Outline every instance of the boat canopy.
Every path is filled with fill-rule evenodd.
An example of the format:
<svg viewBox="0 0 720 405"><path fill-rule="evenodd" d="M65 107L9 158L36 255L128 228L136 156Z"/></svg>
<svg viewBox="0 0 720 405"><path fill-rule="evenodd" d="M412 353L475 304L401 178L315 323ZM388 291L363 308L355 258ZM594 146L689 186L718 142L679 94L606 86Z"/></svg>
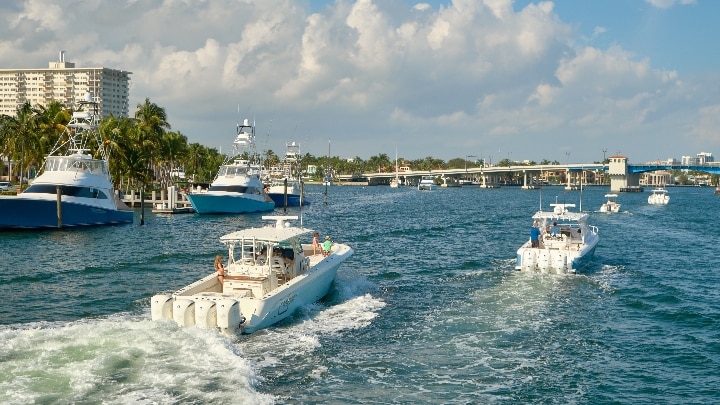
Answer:
<svg viewBox="0 0 720 405"><path fill-rule="evenodd" d="M589 217L588 213L576 212L569 212L566 207L575 207L575 204L549 204L554 208L552 212L546 211L539 211L533 215L533 220L560 220L581 222L586 221Z"/></svg>
<svg viewBox="0 0 720 405"><path fill-rule="evenodd" d="M274 216L263 216L262 219L275 221L275 224L270 225L263 227L257 227L245 229L227 234L219 238L226 243L230 243L246 239L254 239L258 241L264 241L276 243L282 242L313 231L313 229L294 227L284 220L288 219L297 219L297 216Z"/></svg>

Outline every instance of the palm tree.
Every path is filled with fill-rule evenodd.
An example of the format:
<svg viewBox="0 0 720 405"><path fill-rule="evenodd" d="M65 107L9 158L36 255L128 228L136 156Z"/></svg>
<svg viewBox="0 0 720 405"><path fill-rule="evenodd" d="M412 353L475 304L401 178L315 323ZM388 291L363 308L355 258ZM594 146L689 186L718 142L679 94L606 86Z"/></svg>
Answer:
<svg viewBox="0 0 720 405"><path fill-rule="evenodd" d="M135 120L128 118L111 116L103 119L100 124L100 131L103 144L102 146L105 150L105 154L109 160L109 171L117 189L122 189L125 178L131 179L128 160L130 159L128 151L133 148L133 142L135 127ZM109 158L115 153L116 158Z"/></svg>
<svg viewBox="0 0 720 405"><path fill-rule="evenodd" d="M151 102L146 98L144 103L138 103L135 115L136 124L135 137L132 147L137 150L126 152L134 158L129 160L132 166L128 167L130 176L141 182L141 218L140 225L144 225L144 190L146 185L150 180L149 174L153 167L153 160L159 159L163 135L166 129L170 129L170 125L167 121L167 116L164 109ZM144 172L139 172L139 166L144 166Z"/></svg>
<svg viewBox="0 0 720 405"><path fill-rule="evenodd" d="M37 144L36 138L38 131L38 110L32 107L30 103L27 101L17 108L15 117L4 115L2 121L2 136L5 142L3 152L10 159L20 162L20 189L22 189L22 183L25 169L27 168L27 161L25 153L26 145L33 145ZM10 177L13 174L9 173Z"/></svg>
<svg viewBox="0 0 720 405"><path fill-rule="evenodd" d="M38 115L37 120L37 137L32 138L36 143L30 146L29 150L28 163L31 165L40 165L44 158L53 152L53 148L59 145L59 141L66 129L66 125L70 121L71 115L71 111L67 109L56 100L52 100L47 106L38 105L36 109Z"/></svg>
<svg viewBox="0 0 720 405"><path fill-rule="evenodd" d="M160 146L160 156L162 156L160 180L162 189L163 188L167 187L171 181L170 176L171 171L177 168L178 162L182 160L188 151L187 141L187 137L178 132L168 132L163 134Z"/></svg>

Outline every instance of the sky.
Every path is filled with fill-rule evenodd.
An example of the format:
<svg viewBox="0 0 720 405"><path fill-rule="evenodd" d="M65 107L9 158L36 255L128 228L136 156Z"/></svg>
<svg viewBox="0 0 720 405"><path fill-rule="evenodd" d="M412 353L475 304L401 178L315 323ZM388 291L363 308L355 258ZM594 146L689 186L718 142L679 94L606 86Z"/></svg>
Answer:
<svg viewBox="0 0 720 405"><path fill-rule="evenodd" d="M506 0L147 0L64 0L62 8L55 0L3 0L0 7L0 68L44 68L64 50L66 60L80 67L104 67L131 71L130 115L145 98L165 109L173 131L180 132L192 141L227 152L235 135L235 124L246 117L256 124L257 148L282 154L288 141L299 142L302 153L366 159L381 154L409 159L474 159L574 163L596 162L619 153L634 163L693 156L702 151L720 155L720 53L718 49L720 0L558 0L554 1Z"/></svg>

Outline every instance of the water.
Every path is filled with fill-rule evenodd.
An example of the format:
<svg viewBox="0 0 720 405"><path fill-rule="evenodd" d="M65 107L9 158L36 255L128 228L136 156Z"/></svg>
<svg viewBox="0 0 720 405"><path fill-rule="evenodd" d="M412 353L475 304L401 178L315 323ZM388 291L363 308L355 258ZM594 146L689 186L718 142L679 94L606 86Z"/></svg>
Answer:
<svg viewBox="0 0 720 405"><path fill-rule="evenodd" d="M211 271L214 255L225 252L218 237L235 229L260 223L260 216L156 216L147 211L146 224L78 230L0 233L2 253L0 324L0 403L210 404L335 403L421 404L530 403L563 404L715 403L720 397L720 257L716 253L719 197L709 188L670 188L669 206L648 206L646 193L620 194L621 214L592 214L590 223L599 227L601 238L593 263L579 275L545 276L514 272L515 250L527 239L531 216L538 208L541 195L544 206L554 201L579 203L580 193L553 186L540 190L462 188L420 192L412 188L366 187L331 187L327 206L323 202L324 187L308 187L313 205L302 210L305 225L353 246L356 254L342 266L328 297L273 327L248 336L228 337L215 332L150 321L149 298L158 292L175 290ZM594 187L583 190L582 210L598 210L608 188Z"/></svg>

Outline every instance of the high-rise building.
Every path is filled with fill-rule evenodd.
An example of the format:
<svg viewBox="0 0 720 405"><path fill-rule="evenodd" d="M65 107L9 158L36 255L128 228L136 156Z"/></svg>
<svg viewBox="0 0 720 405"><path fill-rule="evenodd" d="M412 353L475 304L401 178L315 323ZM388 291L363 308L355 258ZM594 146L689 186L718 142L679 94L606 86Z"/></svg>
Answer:
<svg viewBox="0 0 720 405"><path fill-rule="evenodd" d="M58 61L49 62L49 69L0 69L0 114L13 116L18 108L28 100L32 106L38 105L48 105L52 100L56 100L68 108L76 106L79 101L85 100L87 92L93 96L94 101L98 102L103 117L112 115L127 117L129 112L129 76L131 72L103 67L83 68L76 68L74 63L65 61L64 51L60 51Z"/></svg>

